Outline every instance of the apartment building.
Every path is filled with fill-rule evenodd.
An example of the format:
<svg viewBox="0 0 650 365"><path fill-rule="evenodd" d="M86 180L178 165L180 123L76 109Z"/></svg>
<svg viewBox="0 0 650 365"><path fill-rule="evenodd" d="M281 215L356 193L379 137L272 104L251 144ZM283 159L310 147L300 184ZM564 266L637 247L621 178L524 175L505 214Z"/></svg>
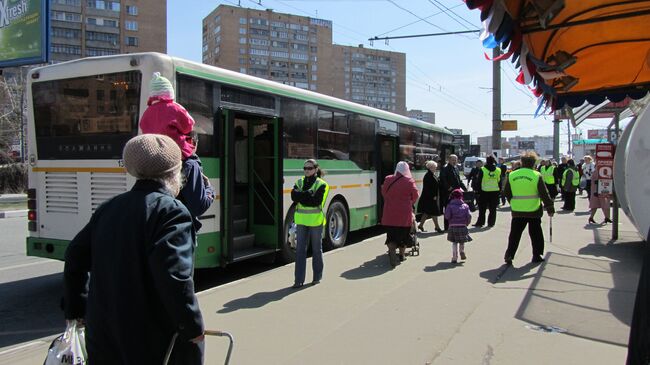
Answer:
<svg viewBox="0 0 650 365"><path fill-rule="evenodd" d="M85 57L152 51L165 53L167 38L166 1L146 0L50 0L50 59L55 62L65 61Z"/></svg>
<svg viewBox="0 0 650 365"><path fill-rule="evenodd" d="M427 122L431 124L435 124L435 113L433 112L428 112L420 110L414 109L412 109L407 111L407 116L411 118L413 118ZM458 133L453 133L456 134L462 134L462 130ZM450 130L452 129L447 128Z"/></svg>
<svg viewBox="0 0 650 365"><path fill-rule="evenodd" d="M332 45L332 22L328 20L275 12L271 10L260 10L224 5L220 5L203 19L203 43L202 58L204 63L310 90L382 109L405 114L405 54L382 51L357 47Z"/></svg>

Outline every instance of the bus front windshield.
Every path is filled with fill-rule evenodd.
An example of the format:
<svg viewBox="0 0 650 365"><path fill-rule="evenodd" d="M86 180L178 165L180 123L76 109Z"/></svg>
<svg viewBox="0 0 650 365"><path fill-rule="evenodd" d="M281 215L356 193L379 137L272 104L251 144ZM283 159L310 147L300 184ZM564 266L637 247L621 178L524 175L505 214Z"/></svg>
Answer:
<svg viewBox="0 0 650 365"><path fill-rule="evenodd" d="M59 159L63 160L74 159L120 159L124 144L137 133L141 85L141 74L138 70L118 73L96 75L85 77L36 82L32 84L34 128L38 158L48 160Z"/></svg>

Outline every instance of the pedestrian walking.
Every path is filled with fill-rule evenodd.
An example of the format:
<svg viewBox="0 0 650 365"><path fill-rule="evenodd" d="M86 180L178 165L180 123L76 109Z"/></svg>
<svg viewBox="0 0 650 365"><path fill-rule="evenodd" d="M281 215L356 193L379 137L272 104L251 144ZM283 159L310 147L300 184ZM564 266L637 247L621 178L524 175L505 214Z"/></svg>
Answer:
<svg viewBox="0 0 650 365"><path fill-rule="evenodd" d="M292 200L296 205L294 216L294 221L297 227L296 238L296 256L293 288L299 288L303 286L306 274L306 259L307 245L311 243L312 253L312 268L313 274L312 285L318 284L322 279L324 265L322 245L322 234L326 219L324 207L329 191L329 186L322 178L324 174L315 159L307 159L303 165L304 176L297 180L292 190L291 195Z"/></svg>
<svg viewBox="0 0 650 365"><path fill-rule="evenodd" d="M193 217L197 230L202 226L198 218L206 212L214 201L216 194L208 179L203 173L201 161L196 153L198 146L198 136L194 129L195 121L183 106L175 102L175 93L170 81L158 73L154 73L150 86L150 95L147 103L148 107L143 114L140 120L140 128L143 133L161 134L168 136L174 140L182 151L182 172L184 179L184 184L177 198L188 208Z"/></svg>
<svg viewBox="0 0 650 365"><path fill-rule="evenodd" d="M466 242L472 241L467 227L471 221L471 215L469 207L463 200L463 191L460 189L455 189L451 194L451 198L446 210L445 211L445 217L449 222L449 230L447 236L447 240L452 243L452 256L451 263L457 263L459 254L461 260L466 260L465 247Z"/></svg>
<svg viewBox="0 0 650 365"><path fill-rule="evenodd" d="M561 181L562 189L564 192L564 204L562 209L567 211L571 211L575 210L575 202L576 192L580 182L579 174L576 168L575 163L573 159L569 159L567 162L567 169L564 170L563 176Z"/></svg>
<svg viewBox="0 0 650 365"><path fill-rule="evenodd" d="M591 184L594 172L595 172L595 165L591 156L587 154L584 158L584 163L582 167L583 177L585 181L585 190L587 193L587 198L590 199L592 191L592 184Z"/></svg>
<svg viewBox="0 0 650 365"><path fill-rule="evenodd" d="M503 157L499 157L497 166L501 171L500 185L499 189L500 195L500 203L503 207L505 205L507 200L505 196L502 192L505 185L508 168Z"/></svg>
<svg viewBox="0 0 650 365"><path fill-rule="evenodd" d="M87 224L71 241L65 253L64 282L64 308L66 320L85 320L88 364L161 364L172 339L177 334L170 364L203 364L203 320L194 289L192 274L196 233L191 215L187 208L174 198L181 188L181 151L175 142L167 136L146 134L132 138L124 147L123 158L126 171L137 179L132 189L109 200L98 207Z"/></svg>
<svg viewBox="0 0 650 365"><path fill-rule="evenodd" d="M580 159L580 160L577 165L578 173L579 171L580 180L580 184L578 188L578 195L582 196L583 190L585 190L586 184L586 178L584 178L583 169L584 163L584 159Z"/></svg>
<svg viewBox="0 0 650 365"><path fill-rule="evenodd" d="M558 193L557 188L557 184L555 178L555 166L552 165L550 160L542 160L539 171L541 173L550 196L554 201Z"/></svg>
<svg viewBox="0 0 650 365"><path fill-rule="evenodd" d="M448 203L451 192L456 189L460 188L464 191L467 191L467 188L461 179L457 169L458 158L454 153L448 156L448 162L442 169L440 175L440 180L442 188L441 191L441 198L442 206L445 207ZM447 218L444 221L444 230L447 230L449 224Z"/></svg>
<svg viewBox="0 0 650 365"><path fill-rule="evenodd" d="M561 183L560 185L565 169L566 171L568 158L563 156L561 159L561 163L555 167L554 174L555 172L555 178L556 184L560 184L559 190L561 197L563 201L565 200L565 196L564 191L562 188Z"/></svg>
<svg viewBox="0 0 650 365"><path fill-rule="evenodd" d="M409 168L408 164L404 161L400 161L397 165L394 174L386 177L382 186L381 191L384 201L383 211L381 224L386 227L387 235L386 244L388 247L388 256L390 265L393 267L397 266L400 262L405 260L405 252L406 246L412 243L410 234L414 223L413 210L413 206L418 198L418 190ZM399 258L396 251L399 247Z"/></svg>
<svg viewBox="0 0 650 365"><path fill-rule="evenodd" d="M594 219L596 213L599 208L601 209L604 215L605 219L601 224L612 223L612 221L610 218L610 214L611 194L600 194L598 191L598 186L599 180L592 178L591 183L591 197L589 200L590 216L588 222L590 224L596 224L596 221Z"/></svg>
<svg viewBox="0 0 650 365"><path fill-rule="evenodd" d="M495 158L489 155L486 159L486 165L482 167L477 179L479 184L479 215L474 227L481 227L485 225L486 217L486 212L489 208L489 214L487 222L488 227L493 227L496 223L497 207L499 202L501 175L501 170L497 167Z"/></svg>
<svg viewBox="0 0 650 365"><path fill-rule="evenodd" d="M528 152L522 156L521 161L522 167L510 173L504 189L505 194L510 203L512 210L512 217L507 249L504 256L505 264L511 265L517 251L522 234L527 225L532 245L532 262L540 262L544 261L542 256L544 251L544 238L541 223L543 212L542 204L551 218L554 214L553 202L550 197L540 173L533 170L537 156L534 152Z"/></svg>
<svg viewBox="0 0 650 365"><path fill-rule="evenodd" d="M441 214L442 210L440 206L440 193L439 189L440 185L438 178L435 174L437 167L437 163L433 161L428 161L424 164L428 170L423 179L423 187L421 195L418 201L417 212L420 216L420 221L418 227L421 231L426 232L424 225L429 218L433 220L436 232L441 233L442 231L439 225L438 218Z"/></svg>

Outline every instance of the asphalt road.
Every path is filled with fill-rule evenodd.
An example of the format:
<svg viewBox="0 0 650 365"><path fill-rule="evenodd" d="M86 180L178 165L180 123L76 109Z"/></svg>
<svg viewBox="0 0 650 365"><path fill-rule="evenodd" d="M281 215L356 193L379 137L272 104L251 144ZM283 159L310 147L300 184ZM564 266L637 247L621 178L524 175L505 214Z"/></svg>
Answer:
<svg viewBox="0 0 650 365"><path fill-rule="evenodd" d="M25 256L25 240L27 232L26 217L0 219L0 352L27 342L61 333L65 328L64 319L60 306L62 291L62 279L63 263L58 261ZM278 264L272 264L255 261L250 261L230 265L224 268L197 270L195 280L197 291L205 290L278 267ZM377 227L350 234L349 245L383 233L381 229ZM287 278L287 283L291 282L293 278Z"/></svg>

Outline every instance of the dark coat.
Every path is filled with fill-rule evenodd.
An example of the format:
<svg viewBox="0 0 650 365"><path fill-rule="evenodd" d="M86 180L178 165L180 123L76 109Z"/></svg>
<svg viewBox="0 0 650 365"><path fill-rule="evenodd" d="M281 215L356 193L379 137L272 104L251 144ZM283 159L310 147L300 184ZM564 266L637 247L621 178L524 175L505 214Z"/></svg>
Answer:
<svg viewBox="0 0 650 365"><path fill-rule="evenodd" d="M427 171L423 179L423 187L417 208L417 213L423 213L432 216L440 216L442 211L440 204L439 180L431 171Z"/></svg>
<svg viewBox="0 0 650 365"><path fill-rule="evenodd" d="M116 196L99 207L86 225L69 244L65 256L64 283L64 306L66 319L85 318L87 349L91 363L99 364L161 364L170 340L175 332L179 334L174 354L176 364L199 364L195 357L201 355L198 346L188 341L203 334L203 323L196 296L192 277L194 248L196 240L192 218L186 207L164 190L159 182L138 180L131 191Z"/></svg>
<svg viewBox="0 0 650 365"><path fill-rule="evenodd" d="M184 179L184 184L179 194L178 198L189 210L195 222L196 230L200 229L201 225L198 219L212 204L216 195L214 189L204 183L201 162L197 155L193 154L183 161L182 167L182 171Z"/></svg>
<svg viewBox="0 0 650 365"><path fill-rule="evenodd" d="M455 189L460 188L467 192L467 189L461 179L457 169L453 166L447 163L442 169L440 175L440 181L441 189L440 187L441 205L446 206L449 199L450 192Z"/></svg>

